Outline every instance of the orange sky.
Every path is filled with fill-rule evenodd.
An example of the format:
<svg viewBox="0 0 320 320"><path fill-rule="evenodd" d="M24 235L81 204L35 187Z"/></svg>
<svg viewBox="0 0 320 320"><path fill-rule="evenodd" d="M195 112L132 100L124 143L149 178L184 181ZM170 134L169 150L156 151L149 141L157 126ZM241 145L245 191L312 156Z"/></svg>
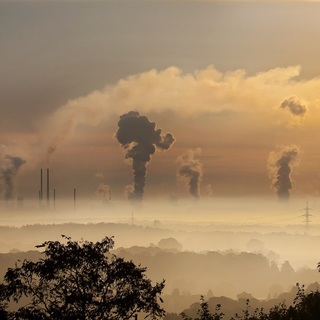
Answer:
<svg viewBox="0 0 320 320"><path fill-rule="evenodd" d="M133 109L150 118L164 133L171 132L177 140L169 150L156 152L148 166L145 197L167 198L173 193L181 197L190 197L187 186L176 178L178 166L177 157L191 149L201 148L196 157L202 164L201 196L206 196L205 189L209 186L215 196L275 196L267 166L270 153L295 144L299 149L299 164L292 169L293 188L290 192L292 196L317 196L320 190L318 135L320 116L320 69L317 61L319 56L320 8L318 4L292 3L242 3L178 2L138 2L72 3L63 1L58 4L37 2L8 4L0 2L0 37L5 49L0 55L3 71L0 76L2 117L0 121L0 143L3 157L8 154L18 156L27 161L20 169L16 177L16 193L29 197L37 197L40 166L52 168L52 185L64 195L76 187L87 197L94 197L98 185L103 182L108 184L118 198L123 198L125 186L132 183L132 165L125 160L124 152L114 137L120 115ZM55 148L48 162L47 147ZM290 109L288 105L279 106L286 101L291 101Z"/></svg>

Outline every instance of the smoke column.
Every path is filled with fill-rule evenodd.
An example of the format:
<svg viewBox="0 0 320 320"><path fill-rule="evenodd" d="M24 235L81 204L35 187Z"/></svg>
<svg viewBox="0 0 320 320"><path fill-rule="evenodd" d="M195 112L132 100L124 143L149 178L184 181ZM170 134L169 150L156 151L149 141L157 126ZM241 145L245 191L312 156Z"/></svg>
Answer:
<svg viewBox="0 0 320 320"><path fill-rule="evenodd" d="M189 150L177 158L177 162L181 164L177 172L178 179L187 179L190 193L195 199L199 198L200 194L200 184L202 179L203 173L202 164L199 160L194 158L196 155L201 153L201 149L194 150Z"/></svg>
<svg viewBox="0 0 320 320"><path fill-rule="evenodd" d="M106 201L111 200L111 191L110 186L104 183L100 183L97 190L96 191L97 196L98 196L101 201Z"/></svg>
<svg viewBox="0 0 320 320"><path fill-rule="evenodd" d="M211 184L207 184L209 185L206 185L205 190L206 196L209 197L213 197L214 193L213 194L213 189Z"/></svg>
<svg viewBox="0 0 320 320"><path fill-rule="evenodd" d="M6 200L8 201L12 199L13 199L14 195L15 187L15 177L21 165L25 163L25 161L19 157L15 157L7 154L5 155L0 154L0 178L2 186L4 189L5 195L4 195Z"/></svg>
<svg viewBox="0 0 320 320"><path fill-rule="evenodd" d="M306 113L307 111L307 107L300 102L296 97L290 97L282 102L280 106L280 108L285 109L287 109L293 114L291 115L303 117Z"/></svg>
<svg viewBox="0 0 320 320"><path fill-rule="evenodd" d="M299 164L299 150L297 146L294 145L285 147L278 152L271 152L269 158L268 162L269 174L272 181L272 187L277 193L279 200L288 201L290 196L289 191L293 188L294 183L291 177L292 169Z"/></svg>
<svg viewBox="0 0 320 320"><path fill-rule="evenodd" d="M155 129L156 125L154 122L150 122L146 116L140 116L138 112L134 111L131 111L126 114L121 115L118 124L118 130L115 135L116 138L126 151L126 158L133 159L134 187L133 192L129 194L129 199L138 200L142 200L144 192L146 174L147 170L147 164L157 149L166 150L170 148L174 142L174 136L170 133L163 135L161 129Z"/></svg>

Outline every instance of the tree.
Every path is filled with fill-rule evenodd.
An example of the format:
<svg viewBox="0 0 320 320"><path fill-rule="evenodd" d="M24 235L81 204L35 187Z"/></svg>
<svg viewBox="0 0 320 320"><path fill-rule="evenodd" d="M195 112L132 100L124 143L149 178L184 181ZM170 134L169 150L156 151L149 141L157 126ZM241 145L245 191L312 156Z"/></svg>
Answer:
<svg viewBox="0 0 320 320"><path fill-rule="evenodd" d="M246 305L241 314L234 314L236 315L229 320L306 320L320 320L320 293L318 290L309 292L307 295L304 290L304 286L297 285L297 293L292 306L286 307L285 301L273 307L266 313L263 308L256 308L251 314L250 309L250 303L249 299L246 299ZM221 307L220 305L216 305L215 313L210 312L208 303L204 299L202 295L200 306L197 312L198 317L194 318L187 316L184 312L180 314L183 320L224 320L224 314L220 311Z"/></svg>
<svg viewBox="0 0 320 320"><path fill-rule="evenodd" d="M145 274L146 269L136 265L131 261L125 261L109 252L115 246L112 238L105 237L101 242L73 241L69 237L63 236L67 243L62 243L58 241L48 241L36 247L44 249L44 258L36 262L25 260L20 267L9 268L4 277L4 296L7 301L21 302L21 298L27 297L28 303L20 307L14 314L14 319L37 320L82 320L105 319L112 320L121 319L125 320L131 318L136 314L142 312L147 318L156 319L163 317L166 312L159 305L158 300L162 301L160 296L164 287L164 280L160 283L152 284Z"/></svg>
<svg viewBox="0 0 320 320"><path fill-rule="evenodd" d="M315 320L320 319L320 293L318 290L309 292L308 294L305 293L304 286L297 285L297 292L296 296L294 300L294 304L288 308L287 315L286 319L290 320L292 319Z"/></svg>
<svg viewBox="0 0 320 320"><path fill-rule="evenodd" d="M4 287L1 283L0 286L0 319L3 320L7 320L9 316L8 312L6 311L7 307L7 302L6 304L4 300L3 302L4 291Z"/></svg>
<svg viewBox="0 0 320 320"><path fill-rule="evenodd" d="M220 304L216 305L215 312L214 314L211 313L209 309L209 306L207 301L205 301L204 296L201 296L200 301L200 307L197 312L197 313L199 317L198 317L193 320L219 320L223 319L224 314L221 312L220 311L221 306ZM194 319L188 316L183 312L182 311L181 316L183 320L192 320Z"/></svg>

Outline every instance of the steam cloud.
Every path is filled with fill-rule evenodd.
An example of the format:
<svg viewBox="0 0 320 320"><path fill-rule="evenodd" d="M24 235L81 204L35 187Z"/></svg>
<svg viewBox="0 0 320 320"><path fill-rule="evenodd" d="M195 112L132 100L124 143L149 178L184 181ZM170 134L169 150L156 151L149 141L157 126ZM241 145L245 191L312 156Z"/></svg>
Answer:
<svg viewBox="0 0 320 320"><path fill-rule="evenodd" d="M286 109L286 108L295 116L303 117L307 111L307 107L300 102L296 97L290 97L290 98L285 100L281 103L280 108Z"/></svg>
<svg viewBox="0 0 320 320"><path fill-rule="evenodd" d="M206 196L209 197L213 197L214 193L213 194L213 189L211 184L207 184L209 185L206 185L205 190Z"/></svg>
<svg viewBox="0 0 320 320"><path fill-rule="evenodd" d="M109 85L100 90L96 90L87 95L69 101L56 110L43 124L42 131L39 135L40 139L41 153L35 160L46 158L48 164L53 153L80 125L89 126L95 126L109 120L111 116L124 114L133 106L138 105L142 113L171 111L175 115L186 117L202 114L216 114L233 111L240 114L245 112L247 116L253 116L258 131L263 128L270 130L270 125L279 122L279 112L274 112L275 108L269 106L277 106L277 111L288 109L294 100L290 96L293 92L297 92L307 100L309 105L319 106L320 101L314 89L320 87L320 78L314 78L309 81L302 81L299 77L301 70L301 66L292 66L285 68L277 68L251 75L244 70L229 70L225 72L221 72L211 65L187 74L177 67L172 67L162 70L151 70L124 78L113 85ZM288 125L298 125L304 120L305 116L292 116ZM259 112L251 112L253 108ZM285 101L284 97L288 97Z"/></svg>
<svg viewBox="0 0 320 320"><path fill-rule="evenodd" d="M295 145L284 147L284 148L278 152L271 152L269 158L268 165L270 178L272 179L272 188L276 190L279 200L289 201L289 191L293 188L294 183L291 177L292 169L299 164L299 148Z"/></svg>
<svg viewBox="0 0 320 320"><path fill-rule="evenodd" d="M0 180L1 184L0 185L1 189L4 189L4 196L7 201L11 200L14 198L15 188L15 178L19 169L25 162L22 158L9 155L3 150L4 148L0 148Z"/></svg>
<svg viewBox="0 0 320 320"><path fill-rule="evenodd" d="M98 196L101 201L106 201L111 200L111 191L110 186L104 183L100 183L102 184L99 184L98 189L96 191L97 196Z"/></svg>
<svg viewBox="0 0 320 320"><path fill-rule="evenodd" d="M130 195L134 192L134 185L132 184L128 184L130 185L126 185L124 188L124 195L125 199L130 199Z"/></svg>
<svg viewBox="0 0 320 320"><path fill-rule="evenodd" d="M258 110L269 111L263 114L263 123L268 123L264 117L278 117L269 105L276 105L283 100L283 94L298 90L305 95L310 103L319 103L317 94L311 94L313 87L319 87L320 80L317 78L307 82L300 82L296 80L301 71L300 66L293 66L285 68L277 68L250 76L243 70L230 70L223 73L211 66L191 73L185 73L177 67L172 67L162 70L151 70L124 78L114 85L106 87L100 90L96 90L85 96L74 99L57 109L44 124L41 137L47 163L55 151L74 131L79 125L94 126L100 124L109 119L111 115L117 114L121 115L129 110L132 105L139 105L141 112L164 112L171 110L179 115L192 116L196 114L217 113L224 112L225 110L248 111L248 106L254 106Z"/></svg>
<svg viewBox="0 0 320 320"><path fill-rule="evenodd" d="M155 152L157 148L161 150L166 150L170 148L174 142L175 139L171 133L164 135L161 134L161 129L155 129L156 125L154 122L150 122L146 116L140 116L138 112L134 111L131 111L126 114L121 115L118 124L118 130L115 136L120 144L124 147L127 152L125 157L133 159L134 185L134 190L129 195L129 199L138 200L142 200L144 192L145 180L147 169L146 165L150 161L151 157Z"/></svg>
<svg viewBox="0 0 320 320"><path fill-rule="evenodd" d="M190 193L195 199L199 198L200 194L200 184L202 179L203 173L202 164L199 160L194 158L197 154L201 153L201 149L194 150L189 150L177 158L177 162L180 163L180 166L177 173L178 179L187 179Z"/></svg>

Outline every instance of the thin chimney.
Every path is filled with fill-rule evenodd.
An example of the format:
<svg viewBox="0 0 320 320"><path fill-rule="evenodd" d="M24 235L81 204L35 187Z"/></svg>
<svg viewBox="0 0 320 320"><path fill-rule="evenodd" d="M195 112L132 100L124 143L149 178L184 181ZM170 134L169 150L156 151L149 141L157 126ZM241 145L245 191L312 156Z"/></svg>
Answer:
<svg viewBox="0 0 320 320"><path fill-rule="evenodd" d="M47 206L49 209L50 201L50 183L49 172L49 168L47 168Z"/></svg>
<svg viewBox="0 0 320 320"><path fill-rule="evenodd" d="M41 202L43 198L43 170L41 167L40 172L40 194L39 197Z"/></svg>
<svg viewBox="0 0 320 320"><path fill-rule="evenodd" d="M73 193L74 199L74 211L76 208L76 188L74 188L74 195Z"/></svg>
<svg viewBox="0 0 320 320"><path fill-rule="evenodd" d="M56 191L54 187L53 192L53 206L55 210L55 205L56 195Z"/></svg>

